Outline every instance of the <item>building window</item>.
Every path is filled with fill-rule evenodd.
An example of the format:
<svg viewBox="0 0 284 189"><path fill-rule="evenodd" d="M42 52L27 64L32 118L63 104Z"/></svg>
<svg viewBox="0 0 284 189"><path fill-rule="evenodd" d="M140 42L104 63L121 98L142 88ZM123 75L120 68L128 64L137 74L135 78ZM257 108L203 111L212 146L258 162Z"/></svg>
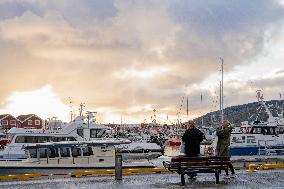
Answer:
<svg viewBox="0 0 284 189"><path fill-rule="evenodd" d="M2 125L8 125L8 121L6 120L2 120Z"/></svg>
<svg viewBox="0 0 284 189"><path fill-rule="evenodd" d="M28 126L32 126L33 125L33 121L32 120L28 120Z"/></svg>
<svg viewBox="0 0 284 189"><path fill-rule="evenodd" d="M35 120L35 124L36 126L40 125L40 120Z"/></svg>
<svg viewBox="0 0 284 189"><path fill-rule="evenodd" d="M16 123L16 120L10 120L10 125L14 125L15 127Z"/></svg>

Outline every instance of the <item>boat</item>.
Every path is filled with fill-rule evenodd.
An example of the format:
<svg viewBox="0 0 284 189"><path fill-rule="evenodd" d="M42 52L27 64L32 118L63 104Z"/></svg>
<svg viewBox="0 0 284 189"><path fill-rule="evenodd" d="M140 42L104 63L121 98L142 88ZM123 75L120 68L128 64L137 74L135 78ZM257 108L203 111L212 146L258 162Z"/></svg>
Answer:
<svg viewBox="0 0 284 189"><path fill-rule="evenodd" d="M273 117L268 107L263 100L263 95L259 94L260 91L258 91L259 101L262 107L264 107L268 116L268 120L266 121L256 120L250 123L247 121L242 122L240 127L235 127L231 135L230 150L230 155L233 156L256 155L284 155L284 139L283 128L284 130L283 118L279 117ZM216 136L212 145L209 149L209 153L214 153L216 148L218 138Z"/></svg>
<svg viewBox="0 0 284 189"><path fill-rule="evenodd" d="M3 133L0 133L0 150L3 150L8 143L10 141L5 137L7 136Z"/></svg>
<svg viewBox="0 0 284 189"><path fill-rule="evenodd" d="M95 124L95 118L90 119L91 116L87 115L88 116L80 116L76 117L73 121L66 125L62 126L62 129L49 129L50 127L46 129L33 129L17 128L13 128L8 131L8 143L2 151L0 151L0 159L23 159L27 158L27 157L22 147L25 145L37 143L55 142L70 141L82 141L105 140L113 140L114 136L113 135L114 131L110 128L101 124ZM160 146L154 143L153 144L144 142L143 146L141 141L140 143L125 144L122 148L128 148L125 152L126 156L130 157L132 153L131 149L136 149L132 152L136 159L140 154L140 158L152 158L157 157L162 155L163 151ZM136 150L139 149L140 153Z"/></svg>
<svg viewBox="0 0 284 189"><path fill-rule="evenodd" d="M120 144L128 144L132 142L130 140L113 139L111 140L77 141L72 141L52 142L29 144L22 146L27 156L27 158L20 161L0 161L0 168L1 170L0 175L23 174L32 174L34 173L42 175L69 175L77 171L79 171L109 169L115 169L115 155L117 152L116 146ZM122 168L154 168L155 165L145 160L141 161L128 161L122 159Z"/></svg>

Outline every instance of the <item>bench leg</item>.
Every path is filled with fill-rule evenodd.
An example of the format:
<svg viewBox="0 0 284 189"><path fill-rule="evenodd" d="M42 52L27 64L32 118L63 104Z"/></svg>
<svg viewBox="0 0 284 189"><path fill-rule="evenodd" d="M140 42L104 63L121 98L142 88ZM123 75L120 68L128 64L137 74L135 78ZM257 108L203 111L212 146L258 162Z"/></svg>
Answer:
<svg viewBox="0 0 284 189"><path fill-rule="evenodd" d="M185 174L182 173L181 176L181 185L184 186L185 184Z"/></svg>
<svg viewBox="0 0 284 189"><path fill-rule="evenodd" d="M215 172L216 184L220 183L219 182L219 172L217 171Z"/></svg>

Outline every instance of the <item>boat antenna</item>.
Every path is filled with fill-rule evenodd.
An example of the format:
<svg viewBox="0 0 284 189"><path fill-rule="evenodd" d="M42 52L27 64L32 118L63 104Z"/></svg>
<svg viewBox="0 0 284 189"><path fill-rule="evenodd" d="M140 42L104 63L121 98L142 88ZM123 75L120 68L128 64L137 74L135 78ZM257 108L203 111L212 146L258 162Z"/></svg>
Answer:
<svg viewBox="0 0 284 189"><path fill-rule="evenodd" d="M156 117L157 119L156 113L156 109L154 109L153 112L153 117L152 122L155 126L157 122Z"/></svg>
<svg viewBox="0 0 284 189"><path fill-rule="evenodd" d="M73 102L71 98L72 97L69 97L70 111L70 122L72 122L73 118L72 104Z"/></svg>
<svg viewBox="0 0 284 189"><path fill-rule="evenodd" d="M83 108L85 107L85 103L80 103L79 112L79 116L82 116L83 114Z"/></svg>

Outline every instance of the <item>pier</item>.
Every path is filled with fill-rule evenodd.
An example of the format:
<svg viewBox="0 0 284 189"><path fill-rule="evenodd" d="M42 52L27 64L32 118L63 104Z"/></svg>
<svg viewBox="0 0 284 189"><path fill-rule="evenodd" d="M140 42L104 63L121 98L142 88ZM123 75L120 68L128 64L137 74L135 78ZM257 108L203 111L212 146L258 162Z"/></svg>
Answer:
<svg viewBox="0 0 284 189"><path fill-rule="evenodd" d="M162 188L170 189L179 188L232 188L240 189L245 188L283 188L284 184L284 170L268 170L251 173L244 170L240 170L236 172L236 178L230 179L224 179L221 175L220 183L215 185L214 176L212 175L201 175L189 182L183 187L180 184L180 178L178 174L167 173L157 174L146 174L124 175L122 181L117 181L114 179L114 175L94 175L90 177L74 178L56 178L52 179L48 178L44 178L39 180L19 181L12 181L0 182L0 188L7 189L22 188L20 189L41 188L49 189L60 188L62 189L67 188L114 188L118 189L127 188L143 188L147 189Z"/></svg>

